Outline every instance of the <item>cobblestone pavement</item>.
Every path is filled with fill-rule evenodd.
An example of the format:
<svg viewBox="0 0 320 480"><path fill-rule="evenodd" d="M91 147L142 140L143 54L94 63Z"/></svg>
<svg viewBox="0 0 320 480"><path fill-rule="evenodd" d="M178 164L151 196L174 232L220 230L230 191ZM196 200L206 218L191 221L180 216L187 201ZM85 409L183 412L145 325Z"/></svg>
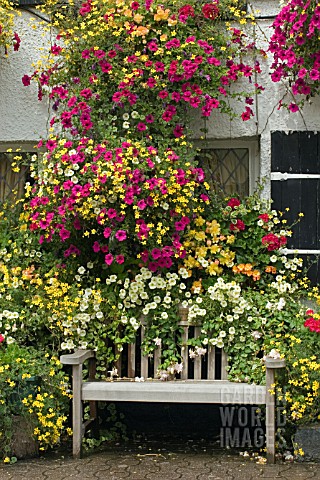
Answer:
<svg viewBox="0 0 320 480"><path fill-rule="evenodd" d="M140 453L134 452L107 451L89 455L81 460L74 460L69 457L64 458L60 454L60 458L35 459L24 461L20 461L14 465L0 466L0 480L76 480L99 479L118 480L122 479L139 480L174 480L178 479L189 480L256 480L260 479L305 480L311 479L320 480L320 464L303 462L299 463L279 463L275 465L269 465L257 464L253 459L223 453L191 452Z"/></svg>

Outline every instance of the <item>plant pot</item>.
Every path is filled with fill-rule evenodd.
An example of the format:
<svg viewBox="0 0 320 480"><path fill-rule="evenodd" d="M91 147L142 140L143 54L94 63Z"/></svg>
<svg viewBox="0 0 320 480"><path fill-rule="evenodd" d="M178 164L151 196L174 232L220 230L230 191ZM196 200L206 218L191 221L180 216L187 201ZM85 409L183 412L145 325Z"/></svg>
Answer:
<svg viewBox="0 0 320 480"><path fill-rule="evenodd" d="M13 419L12 449L12 455L19 459L30 458L35 457L39 455L39 450L37 441L33 438L33 427L24 417L20 416L14 416Z"/></svg>
<svg viewBox="0 0 320 480"><path fill-rule="evenodd" d="M299 460L305 460L320 461L320 447L319 449L320 441L320 424L313 425L309 425L298 427L297 431L294 438L294 446L296 451L301 448L305 455L299 455Z"/></svg>

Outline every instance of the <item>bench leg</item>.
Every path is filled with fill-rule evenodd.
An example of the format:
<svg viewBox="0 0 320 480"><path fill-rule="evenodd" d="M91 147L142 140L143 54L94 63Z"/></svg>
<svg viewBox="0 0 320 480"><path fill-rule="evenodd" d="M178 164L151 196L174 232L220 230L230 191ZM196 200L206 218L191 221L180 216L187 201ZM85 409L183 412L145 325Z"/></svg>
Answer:
<svg viewBox="0 0 320 480"><path fill-rule="evenodd" d="M73 379L72 383L73 387L73 442L73 458L81 458L81 448L83 432L82 407L81 393L82 381L82 365L73 365Z"/></svg>
<svg viewBox="0 0 320 480"><path fill-rule="evenodd" d="M275 400L275 394L272 395L269 391L273 389L272 385L274 385L275 381L275 373L274 369L268 368L266 370L266 438L267 460L268 463L275 463Z"/></svg>

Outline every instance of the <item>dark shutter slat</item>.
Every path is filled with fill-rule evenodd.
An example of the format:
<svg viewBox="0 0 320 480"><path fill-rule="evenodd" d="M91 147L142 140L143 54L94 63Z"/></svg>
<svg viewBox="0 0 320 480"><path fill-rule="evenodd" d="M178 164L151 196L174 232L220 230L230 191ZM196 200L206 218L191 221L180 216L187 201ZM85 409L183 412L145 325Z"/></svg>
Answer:
<svg viewBox="0 0 320 480"><path fill-rule="evenodd" d="M282 211L289 225L296 221L300 212L304 215L292 229L293 237L288 239L287 248L307 250L320 250L320 179L315 178L311 179L302 177L297 179L275 180L271 181L271 196L273 200L273 208ZM273 132L271 136L272 172L278 172L292 174L320 174L320 132L293 132L289 134L282 132ZM320 283L320 262L315 255L307 255L303 254L304 266L311 266L308 272L308 276L313 283ZM288 213L284 210L289 207Z"/></svg>
<svg viewBox="0 0 320 480"><path fill-rule="evenodd" d="M299 132L299 153L301 165L300 168L301 173L320 173L320 162L318 145L319 141L319 136L313 132Z"/></svg>

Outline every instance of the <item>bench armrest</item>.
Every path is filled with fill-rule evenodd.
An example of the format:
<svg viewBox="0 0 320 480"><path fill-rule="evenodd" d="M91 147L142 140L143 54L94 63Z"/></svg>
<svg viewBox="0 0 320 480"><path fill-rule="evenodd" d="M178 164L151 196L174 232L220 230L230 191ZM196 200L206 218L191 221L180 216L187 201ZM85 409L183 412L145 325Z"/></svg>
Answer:
<svg viewBox="0 0 320 480"><path fill-rule="evenodd" d="M94 358L96 353L92 350L86 350L80 349L75 351L75 352L71 354L67 354L60 356L60 360L62 364L67 365L82 365L87 359Z"/></svg>

